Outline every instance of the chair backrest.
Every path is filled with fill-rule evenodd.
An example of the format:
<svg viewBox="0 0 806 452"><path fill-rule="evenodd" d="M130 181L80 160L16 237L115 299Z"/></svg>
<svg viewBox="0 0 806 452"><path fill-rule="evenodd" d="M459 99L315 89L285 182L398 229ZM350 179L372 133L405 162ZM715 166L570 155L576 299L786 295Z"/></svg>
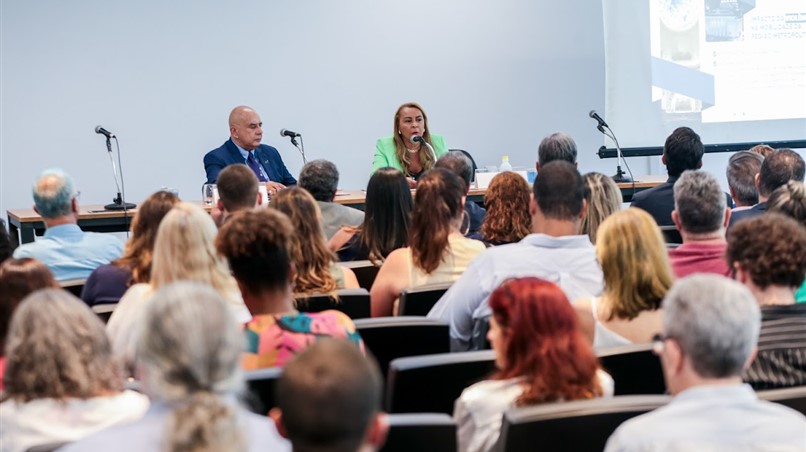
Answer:
<svg viewBox="0 0 806 452"><path fill-rule="evenodd" d="M354 272L360 287L370 291L379 270L379 267L375 266L370 260L359 260L357 261L353 261L341 262L340 265L349 268Z"/></svg>
<svg viewBox="0 0 806 452"><path fill-rule="evenodd" d="M483 379L495 370L495 356L493 350L399 358L390 362L385 398L385 409L391 413L408 413L427 412L452 413L455 401L466 387Z"/></svg>
<svg viewBox="0 0 806 452"><path fill-rule="evenodd" d="M613 377L615 384L615 395L666 394L666 387L660 360L652 350L652 344L631 344L629 345L613 347L597 350L597 355L603 369Z"/></svg>
<svg viewBox="0 0 806 452"><path fill-rule="evenodd" d="M276 400L275 389L277 382L282 374L282 367L272 367L245 372L244 379L247 390L244 396L244 404L252 411L261 415L266 415L270 409L276 407Z"/></svg>
<svg viewBox="0 0 806 452"><path fill-rule="evenodd" d="M86 282L86 278L82 278L78 279L75 279L59 281L59 285L65 290L74 295L80 298L85 284Z"/></svg>
<svg viewBox="0 0 806 452"><path fill-rule="evenodd" d="M594 451L599 452L603 450L609 437L620 424L631 418L648 412L666 404L672 399L668 396L631 396L548 404L510 409L504 415L499 440L494 451L519 451L538 449L542 451L559 451L572 450L576 452Z"/></svg>
<svg viewBox="0 0 806 452"><path fill-rule="evenodd" d="M799 386L797 387L759 391L756 393L759 399L770 401L789 407L805 415L806 415L806 386Z"/></svg>
<svg viewBox="0 0 806 452"><path fill-rule="evenodd" d="M398 315L405 316L426 316L434 305L451 286L454 282L430 284L412 288L404 289L400 295L398 305Z"/></svg>
<svg viewBox="0 0 806 452"><path fill-rule="evenodd" d="M98 304L91 306L92 311L106 324L117 306L117 303L105 303L103 304Z"/></svg>
<svg viewBox="0 0 806 452"><path fill-rule="evenodd" d="M361 319L355 321L356 329L361 336L367 349L371 352L378 362L382 375L386 376L389 364L394 358L445 353L450 352L449 326L445 321L429 319L422 317L379 317L381 318Z"/></svg>
<svg viewBox="0 0 806 452"><path fill-rule="evenodd" d="M332 297L328 294L320 294L297 297L295 303L298 310L302 312L320 312L326 310L332 309L340 311L346 314L352 319L367 318L371 316L370 294L366 289L362 288L356 289L341 289L336 291L337 298Z"/></svg>
<svg viewBox="0 0 806 452"><path fill-rule="evenodd" d="M674 225L665 225L663 226L659 226L664 238L664 241L668 244L682 244L682 237L680 233Z"/></svg>
<svg viewBox="0 0 806 452"><path fill-rule="evenodd" d="M436 451L455 451L457 447L456 440L456 425L451 416L443 413L418 413L414 414L392 414L388 415L389 430L385 444L380 450L384 452Z"/></svg>

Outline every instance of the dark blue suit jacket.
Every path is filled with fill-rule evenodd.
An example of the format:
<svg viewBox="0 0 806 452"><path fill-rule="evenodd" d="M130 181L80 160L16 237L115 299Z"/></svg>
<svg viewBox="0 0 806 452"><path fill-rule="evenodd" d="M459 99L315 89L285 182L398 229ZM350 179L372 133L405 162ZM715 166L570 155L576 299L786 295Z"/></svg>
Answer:
<svg viewBox="0 0 806 452"><path fill-rule="evenodd" d="M222 146L209 152L205 155L203 160L207 177L207 183L215 183L218 177L219 172L226 166L238 163L245 163L244 159L236 146L231 139L225 142ZM259 162L263 167L271 181L279 182L287 186L294 185L298 182L289 172L284 164L278 151L272 146L262 144L255 149L255 155Z"/></svg>

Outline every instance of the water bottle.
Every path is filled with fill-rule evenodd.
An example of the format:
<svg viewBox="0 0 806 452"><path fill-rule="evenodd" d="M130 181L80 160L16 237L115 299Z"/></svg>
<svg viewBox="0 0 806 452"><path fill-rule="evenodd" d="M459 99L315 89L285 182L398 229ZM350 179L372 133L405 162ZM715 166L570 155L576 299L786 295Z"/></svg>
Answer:
<svg viewBox="0 0 806 452"><path fill-rule="evenodd" d="M509 161L509 157L505 155L506 156L502 156L502 158L501 163L499 168L499 172L511 171L514 169L513 168Z"/></svg>

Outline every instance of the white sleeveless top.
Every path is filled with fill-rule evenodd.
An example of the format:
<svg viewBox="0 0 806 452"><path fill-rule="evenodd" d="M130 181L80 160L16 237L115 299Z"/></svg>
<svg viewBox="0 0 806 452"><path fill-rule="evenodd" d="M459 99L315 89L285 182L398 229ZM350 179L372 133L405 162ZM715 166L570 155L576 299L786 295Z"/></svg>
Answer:
<svg viewBox="0 0 806 452"><path fill-rule="evenodd" d="M599 300L599 297L594 297L591 301L591 305L594 322L594 334L593 345L594 349L604 348L616 346L632 344L632 342L620 335L604 326L599 320L597 314L596 302Z"/></svg>

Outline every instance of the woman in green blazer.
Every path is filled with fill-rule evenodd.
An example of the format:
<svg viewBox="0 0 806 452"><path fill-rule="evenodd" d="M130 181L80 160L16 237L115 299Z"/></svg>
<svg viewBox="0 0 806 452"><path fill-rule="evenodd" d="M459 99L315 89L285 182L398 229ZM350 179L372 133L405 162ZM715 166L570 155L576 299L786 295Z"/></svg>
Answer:
<svg viewBox="0 0 806 452"><path fill-rule="evenodd" d="M448 151L443 137L429 132L426 114L418 104L411 102L400 105L394 117L394 124L393 135L378 139L373 164L373 172L380 168L387 167L393 167L403 172L412 188L416 185L416 181L425 171L434 167L435 159L428 147L423 144L412 141L412 136L420 136L433 147L437 159Z"/></svg>

